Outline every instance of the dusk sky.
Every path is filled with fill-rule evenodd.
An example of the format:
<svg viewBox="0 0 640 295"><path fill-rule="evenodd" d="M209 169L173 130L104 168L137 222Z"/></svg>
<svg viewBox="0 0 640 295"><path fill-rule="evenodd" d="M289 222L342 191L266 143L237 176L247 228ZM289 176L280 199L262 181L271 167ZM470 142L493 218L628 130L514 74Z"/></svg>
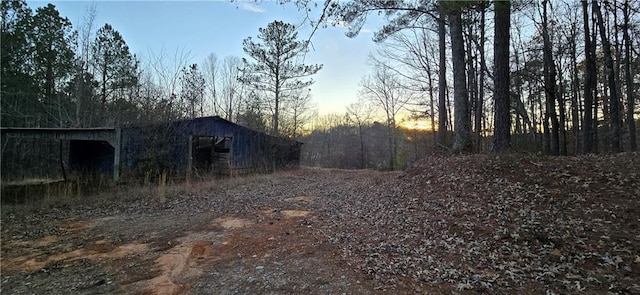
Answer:
<svg viewBox="0 0 640 295"><path fill-rule="evenodd" d="M304 12L298 11L294 4L282 5L267 1L111 1L96 1L96 30L106 23L110 24L123 35L132 52L138 55L144 65L151 52L157 53L164 48L165 52L172 53L179 49L190 52L190 63L201 63L209 53L214 53L221 59L228 55L245 57L242 47L242 40L250 36L255 37L258 33L258 28L267 26L271 21L280 20L300 26L305 18ZM331 27L318 30L312 39L313 47L307 56L307 63L321 63L325 67L313 78L316 82L312 87L312 96L321 113L337 112L343 114L345 106L357 100L358 83L369 70L366 60L367 56L376 46L372 39L372 31L380 26L368 24L358 37L352 39L345 36L346 28ZM50 3L55 5L63 17L69 18L76 30L82 23L88 7L93 3L89 1L27 1L32 10ZM307 39L311 31L308 23L301 27L298 37ZM318 1L318 8L310 12L311 18L318 18L323 1Z"/></svg>

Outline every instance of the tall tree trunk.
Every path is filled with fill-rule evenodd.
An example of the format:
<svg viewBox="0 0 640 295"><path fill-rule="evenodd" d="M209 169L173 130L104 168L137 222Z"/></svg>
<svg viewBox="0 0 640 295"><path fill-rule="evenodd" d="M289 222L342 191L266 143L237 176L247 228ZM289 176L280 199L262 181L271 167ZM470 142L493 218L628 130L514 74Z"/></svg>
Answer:
<svg viewBox="0 0 640 295"><path fill-rule="evenodd" d="M629 135L629 145L630 151L637 151L637 146L636 129L634 117L635 101L633 85L634 85L630 69L630 65L632 61L631 54L631 40L629 34L630 27L629 26L629 0L625 0L624 5L624 26L623 37L625 45L625 56L626 60L625 65L625 82L626 86L627 108L627 124Z"/></svg>
<svg viewBox="0 0 640 295"><path fill-rule="evenodd" d="M577 37L577 28L575 23L572 23L571 30L571 42L570 46L571 56L571 87L572 91L571 100L572 133L574 138L574 147L573 154L576 155L580 152L580 139L579 126L580 122L579 113L579 82L577 64Z"/></svg>
<svg viewBox="0 0 640 295"><path fill-rule="evenodd" d="M620 28L618 20L618 5L617 1L613 1L613 15L614 19L613 26L613 32L608 34L611 35L612 33L614 37L615 51L615 59L614 68L616 89L616 93L619 101L618 105L619 121L618 123L620 131L620 150L623 150L622 138L622 134L624 131L623 119L624 115L624 107L622 87L623 71L621 70L623 58L622 57L623 51L622 47L622 43L619 39Z"/></svg>
<svg viewBox="0 0 640 295"><path fill-rule="evenodd" d="M494 97L495 103L494 126L493 148L492 153L500 153L510 147L510 128L511 124L509 86L510 77L509 62L509 56L510 38L509 34L510 22L510 1L495 1L495 17L494 58L494 75L495 93Z"/></svg>
<svg viewBox="0 0 640 295"><path fill-rule="evenodd" d="M279 121L280 93L280 82L278 78L276 78L275 87L275 94L274 92L275 99L274 112L272 120L273 120L272 125L272 135L274 136L278 136L279 134ZM275 75L278 76L278 74Z"/></svg>
<svg viewBox="0 0 640 295"><path fill-rule="evenodd" d="M567 156L567 146L566 123L566 119L565 98L564 100L565 93L564 89L563 80L559 78L558 82L559 86L559 92L556 96L558 100L559 118L559 151L560 155ZM559 64L557 68L558 73L562 70ZM561 72L560 77L564 76Z"/></svg>
<svg viewBox="0 0 640 295"><path fill-rule="evenodd" d="M46 65L45 88L45 98L47 103L52 103L53 97L52 97L54 86L53 67L53 63L55 58L55 54L51 44L49 44L49 49L46 54Z"/></svg>
<svg viewBox="0 0 640 295"><path fill-rule="evenodd" d="M102 64L101 81L101 99L103 111L106 109L107 91L107 65L107 57L108 59L107 53L104 53L104 64Z"/></svg>
<svg viewBox="0 0 640 295"><path fill-rule="evenodd" d="M526 115L527 106L525 103L523 97L523 83L522 74L514 75L514 83L516 90L517 101L522 102L522 108ZM535 110L532 106L531 110L532 114L528 120L526 117L523 118L524 122L524 129L522 134L532 133L536 134L533 132L535 124L532 124L531 118L535 121ZM517 47L514 46L513 49L514 49L515 67L514 71L517 73L520 73L521 69L520 67L521 63L520 60L520 53ZM533 137L535 140L535 135ZM533 103L528 104L532 105Z"/></svg>
<svg viewBox="0 0 640 295"><path fill-rule="evenodd" d="M53 85L54 81L53 76L53 62L49 59L48 58L46 67L45 88L45 100L46 104L53 104L53 91L54 87Z"/></svg>
<svg viewBox="0 0 640 295"><path fill-rule="evenodd" d="M465 39L466 45L466 63L467 83L469 106L469 115L471 120L471 115L476 113L474 111L472 114L471 110L477 103L477 84L476 69L474 65L474 60L472 43L472 39L474 35L474 25L471 23L466 23L465 25L467 29L466 40ZM476 152L480 152L479 146L473 146L473 148Z"/></svg>
<svg viewBox="0 0 640 295"><path fill-rule="evenodd" d="M388 130L389 150L389 167L391 171L395 170L395 157L396 153L395 144L395 121L391 114L387 113Z"/></svg>
<svg viewBox="0 0 640 295"><path fill-rule="evenodd" d="M359 123L359 132L360 150L360 168L363 169L365 168L365 161L364 148L363 129L362 123Z"/></svg>
<svg viewBox="0 0 640 295"><path fill-rule="evenodd" d="M479 151L481 150L482 130L483 104L484 104L484 85L485 57L485 26L486 6L482 4L481 18L480 29L480 43L479 50L480 58L478 92L477 99L475 107L475 120L474 124L475 136L475 145Z"/></svg>
<svg viewBox="0 0 640 295"><path fill-rule="evenodd" d="M540 111L541 115L543 115L542 121L543 127L543 135L542 139L543 143L543 150L544 154L551 154L551 137L549 125L550 117L548 109L548 104L545 103L544 112L542 109L542 103L540 100L539 104L541 109ZM541 99L540 96L537 98Z"/></svg>
<svg viewBox="0 0 640 295"><path fill-rule="evenodd" d="M453 150L458 152L468 150L470 146L469 136L470 130L470 123L465 68L465 55L464 42L462 32L462 19L460 9L454 9L450 15L451 42L454 79L454 111L455 115L454 126L454 137Z"/></svg>
<svg viewBox="0 0 640 295"><path fill-rule="evenodd" d="M424 64L426 70L428 87L429 95L429 106L430 110L429 115L431 124L432 132L432 142L434 149L437 144L437 135L435 131L435 101L434 92L433 77L432 64L427 59ZM423 30L421 35L422 47L425 51L425 55L429 55L430 49L428 45L428 41L426 37L427 31ZM425 135L425 149L427 146L427 139Z"/></svg>
<svg viewBox="0 0 640 295"><path fill-rule="evenodd" d="M438 143L443 146L446 146L447 121L447 97L446 66L446 32L445 19L446 15L440 10L440 18L438 21L439 54L439 69L438 74L439 78L438 87L439 92L438 97Z"/></svg>
<svg viewBox="0 0 640 295"><path fill-rule="evenodd" d="M83 67L79 65L76 69L77 73L74 83L74 94L76 99L75 110L75 115L73 127L83 127L81 123L81 115L83 108L83 91L84 87L82 78L84 75Z"/></svg>
<svg viewBox="0 0 640 295"><path fill-rule="evenodd" d="M597 53L597 28L596 30L597 23L595 13L591 10L591 26L593 29L591 33L591 46L590 51L593 59L592 86L593 107L592 128L593 144L592 149L594 153L599 153L600 146L599 145L599 137L600 132L599 128L598 113L599 104L598 95L598 70L596 62Z"/></svg>
<svg viewBox="0 0 640 295"><path fill-rule="evenodd" d="M547 117L551 122L551 130L549 146L549 154L554 155L559 155L559 124L556 112L556 97L557 93L556 88L556 78L555 67L552 55L552 44L550 40L548 29L548 23L547 10L548 0L543 0L543 26L542 30L544 46L543 50L544 60L544 85L546 101L546 109Z"/></svg>
<svg viewBox="0 0 640 295"><path fill-rule="evenodd" d="M452 122L453 115L452 114L451 101L450 90L448 87L446 90L446 103L447 109L446 107L447 115L447 130L453 130L453 126L454 126Z"/></svg>
<svg viewBox="0 0 640 295"><path fill-rule="evenodd" d="M427 68L428 84L429 89L430 107L430 122L431 122L433 146L436 147L437 137L435 130L435 110L434 106L435 102L434 93L434 89L432 77L432 72L431 67L428 62L427 64Z"/></svg>
<svg viewBox="0 0 640 295"><path fill-rule="evenodd" d="M603 119L604 124L601 128L603 133L602 137L605 144L605 149L611 150L611 127L610 122L611 124L610 108L609 110L610 105L609 86L606 70L606 65L603 64L601 72L603 73L602 82L602 87L598 87L597 90L601 90L600 94L597 93L593 96L600 100L602 109ZM598 40L595 37L594 40Z"/></svg>
<svg viewBox="0 0 640 295"><path fill-rule="evenodd" d="M596 0L594 0L592 5L598 20L599 29L604 51L604 57L608 87L610 91L610 105L609 107L611 132L610 136L611 152L621 152L621 137L620 114L620 104L616 87L616 82L613 59L612 57L611 46L607 35L599 5Z"/></svg>

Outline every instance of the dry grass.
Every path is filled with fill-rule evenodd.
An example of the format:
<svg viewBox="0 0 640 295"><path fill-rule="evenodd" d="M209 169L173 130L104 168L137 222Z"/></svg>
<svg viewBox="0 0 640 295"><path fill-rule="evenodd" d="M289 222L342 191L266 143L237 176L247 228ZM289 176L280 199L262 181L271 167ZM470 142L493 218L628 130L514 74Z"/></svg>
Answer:
<svg viewBox="0 0 640 295"><path fill-rule="evenodd" d="M148 174L141 184L133 182L129 183L114 184L107 179L103 178L84 183L77 180L66 181L32 180L28 184L38 184L41 188L37 191L25 189L10 196L3 188L2 201L2 211L6 213L17 212L33 212L58 207L111 203L116 202L126 202L146 201L162 203L174 198L214 193L219 190L232 189L250 183L263 183L273 181L281 177L294 173L298 170L287 170L269 174L261 174L237 175L225 178L213 177L187 180L183 179L170 178L166 173L161 174L154 182Z"/></svg>
<svg viewBox="0 0 640 295"><path fill-rule="evenodd" d="M167 177L167 173L165 172L160 175L157 186L157 194L159 202L162 203L166 202L166 189ZM189 185L189 181L187 181L186 184Z"/></svg>
<svg viewBox="0 0 640 295"><path fill-rule="evenodd" d="M81 184L77 181L70 181L46 179L32 179L26 181L6 183L2 184L2 211L8 211L16 210L19 211L30 211L55 206L62 203L70 203L77 199L81 194Z"/></svg>

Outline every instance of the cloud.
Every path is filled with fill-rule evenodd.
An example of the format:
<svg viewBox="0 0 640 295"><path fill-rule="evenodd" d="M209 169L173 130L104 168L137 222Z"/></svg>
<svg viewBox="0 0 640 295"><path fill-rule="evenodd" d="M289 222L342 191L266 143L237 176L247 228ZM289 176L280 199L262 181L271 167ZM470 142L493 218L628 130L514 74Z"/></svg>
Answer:
<svg viewBox="0 0 640 295"><path fill-rule="evenodd" d="M265 11L264 9L252 3L248 2L240 2L239 4L241 5L238 7L244 10L256 13L264 13Z"/></svg>

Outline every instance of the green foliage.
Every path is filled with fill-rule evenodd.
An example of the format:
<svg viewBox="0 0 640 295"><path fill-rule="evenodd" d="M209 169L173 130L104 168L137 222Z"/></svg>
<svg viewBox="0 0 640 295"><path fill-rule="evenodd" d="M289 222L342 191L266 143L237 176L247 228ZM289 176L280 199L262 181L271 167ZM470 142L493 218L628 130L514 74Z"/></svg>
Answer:
<svg viewBox="0 0 640 295"><path fill-rule="evenodd" d="M39 105L36 99L37 84L31 67L32 47L28 34L31 30L32 12L26 5L25 1L1 1L0 6L0 11L2 18L0 41L0 52L1 56L0 65L1 71L0 75L1 117L1 126L8 126L35 125L36 118L29 113Z"/></svg>
<svg viewBox="0 0 640 295"><path fill-rule="evenodd" d="M241 80L245 83L250 85L259 91L264 91L272 95L273 122L273 133L278 135L278 117L282 101L290 92L306 88L315 82L311 79L304 78L317 73L323 65L306 65L300 60L308 49L308 41L299 41L295 26L281 21L275 21L268 24L267 28L260 28L256 41L250 37L243 40L243 50L252 60L243 59L245 66Z"/></svg>
<svg viewBox="0 0 640 295"><path fill-rule="evenodd" d="M262 132L266 132L267 128L261 103L259 96L255 92L251 92L248 97L245 101L238 119L238 124L252 129L258 131Z"/></svg>
<svg viewBox="0 0 640 295"><path fill-rule="evenodd" d="M30 43L27 35L31 29L32 17L32 12L26 5L25 1L2 1L0 4L0 12L2 15L0 51L1 57L2 77L4 87L7 76L15 75L18 73L28 73L30 70L28 61L33 47Z"/></svg>
<svg viewBox="0 0 640 295"><path fill-rule="evenodd" d="M92 127L101 122L97 116L95 115L101 113L102 107L95 93L98 88L98 82L93 79L93 75L87 72L80 71L75 73L73 79L68 84L65 91L69 96L75 98L75 111L74 126L77 127Z"/></svg>
<svg viewBox="0 0 640 295"><path fill-rule="evenodd" d="M418 23L423 23L425 19L432 19L437 6L437 1L408 1L398 0L394 1L378 0L371 1L363 0L359 0L342 3L332 2L328 8L326 18L330 20L329 23L349 23L348 30L346 34L349 37L354 37L358 35L364 24L367 18L372 13L383 14L389 20L386 24L374 34L374 41L379 42L383 41L388 37L401 30L414 27Z"/></svg>
<svg viewBox="0 0 640 295"><path fill-rule="evenodd" d="M191 118L196 117L199 115L203 115L205 83L206 84L203 74L199 70L197 64L193 64L182 70L182 75L181 79L182 85L182 98L187 107L187 113Z"/></svg>
<svg viewBox="0 0 640 295"><path fill-rule="evenodd" d="M72 30L72 23L66 18L61 17L54 5L50 4L46 6L38 8L33 18L32 30L28 34L34 45L35 53L33 60L34 64L34 73L36 78L40 83L39 87L44 93L43 99L48 102L53 99L56 89L55 82L59 79L63 79L69 77L73 71L74 53L71 45L75 43L75 34Z"/></svg>
<svg viewBox="0 0 640 295"><path fill-rule="evenodd" d="M2 108L1 125L17 127L92 127L134 122L144 117L145 100L141 95L142 91L134 91L139 84L138 59L129 52L128 46L118 31L108 24L99 29L95 39L91 44L92 58L88 66L75 54L82 49L77 48L77 34L68 18L60 15L55 6L51 4L36 9L35 13L28 7L26 1L1 1L0 10L2 17L1 48L1 82Z"/></svg>
<svg viewBox="0 0 640 295"><path fill-rule="evenodd" d="M243 41L243 48L246 54L250 56L254 61L250 62L245 59L242 60L249 66L245 80L252 83L257 89L275 92L277 88L284 90L295 90L307 87L313 84L313 80L303 80L299 78L315 74L322 68L322 65L305 65L298 60L307 50L309 41L299 41L295 26L279 21L274 21L265 28L260 28L258 37L259 41L255 43L251 37L247 38ZM262 78L270 78L265 81L261 81Z"/></svg>
<svg viewBox="0 0 640 295"><path fill-rule="evenodd" d="M1 5L2 21L2 59L1 63L2 71L1 75L2 95L2 126L64 126L69 123L62 115L62 107L68 103L67 98L59 96L62 85L55 85L59 81L63 81L72 75L74 56L72 45L75 39L71 24L68 19L61 17L52 4L37 9L34 16L24 1L3 1Z"/></svg>
<svg viewBox="0 0 640 295"><path fill-rule="evenodd" d="M67 113L65 109L69 104L69 99L63 93L64 84L60 83L70 78L73 74L74 57L73 46L76 37L69 20L60 16L53 4L38 8L34 15L24 1L3 1L1 7L2 17L2 74L1 78L2 92L2 126L65 126L69 124Z"/></svg>
<svg viewBox="0 0 640 295"><path fill-rule="evenodd" d="M93 65L96 71L100 89L101 99L104 106L113 92L125 88L137 85L137 69L138 63L135 56L131 55L129 48L119 32L113 28L110 24L106 24L98 30L97 35L92 47Z"/></svg>

